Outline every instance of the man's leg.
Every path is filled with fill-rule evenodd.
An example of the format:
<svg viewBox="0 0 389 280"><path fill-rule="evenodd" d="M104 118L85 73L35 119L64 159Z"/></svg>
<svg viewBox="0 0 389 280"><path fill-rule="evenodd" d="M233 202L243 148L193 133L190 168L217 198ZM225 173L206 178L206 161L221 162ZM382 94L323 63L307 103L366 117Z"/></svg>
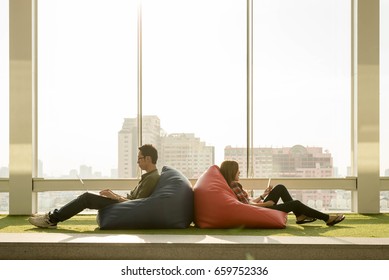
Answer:
<svg viewBox="0 0 389 280"><path fill-rule="evenodd" d="M72 217L86 209L94 209L98 210L112 204L118 203L118 201L113 199L102 196L95 194L86 192L75 199L71 201L59 209L55 209L55 210L49 213L49 218L52 223L56 223L64 221Z"/></svg>

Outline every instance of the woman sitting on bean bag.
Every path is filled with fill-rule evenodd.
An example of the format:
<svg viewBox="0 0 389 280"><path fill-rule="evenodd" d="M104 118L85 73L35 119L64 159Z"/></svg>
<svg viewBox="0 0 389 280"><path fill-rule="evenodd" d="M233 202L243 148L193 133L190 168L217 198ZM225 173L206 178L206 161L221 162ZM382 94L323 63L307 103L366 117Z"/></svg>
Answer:
<svg viewBox="0 0 389 280"><path fill-rule="evenodd" d="M326 214L311 208L307 206L298 200L293 200L293 199L284 185L278 185L273 188L270 186L265 190L264 194L259 197L254 199L250 199L247 193L243 190L242 186L239 182L239 178L240 172L238 163L235 161L226 160L221 164L220 171L230 187L234 192L239 201L243 203L282 211L286 213L292 212L296 215L296 224L303 224L313 222L319 219L324 221L328 226L332 226L342 221L346 218L343 214L331 215ZM277 204L280 198L282 199L283 203Z"/></svg>
<svg viewBox="0 0 389 280"><path fill-rule="evenodd" d="M197 227L202 228L231 228L280 229L285 228L287 220L287 213L264 207L258 207L240 202L222 175L218 166L214 165L208 168L198 179L194 187L194 221Z"/></svg>

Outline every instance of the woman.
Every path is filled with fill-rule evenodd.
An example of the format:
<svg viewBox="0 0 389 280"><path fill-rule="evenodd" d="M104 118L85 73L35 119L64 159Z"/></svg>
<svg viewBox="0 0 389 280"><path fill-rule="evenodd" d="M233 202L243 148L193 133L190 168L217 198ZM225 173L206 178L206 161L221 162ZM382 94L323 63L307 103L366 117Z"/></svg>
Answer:
<svg viewBox="0 0 389 280"><path fill-rule="evenodd" d="M271 187L267 188L260 197L250 200L248 194L243 190L242 185L238 182L240 173L238 162L227 160L222 163L220 167L221 173L226 180L231 189L232 189L240 202L253 205L260 207L265 207L282 211L286 213L293 212L296 217L296 224L303 224L313 222L319 219L324 221L329 227L343 221L346 217L342 214L334 215L329 215L316 210L309 207L297 200L293 200L293 199L284 185L278 185L273 188ZM280 197L284 203L278 204Z"/></svg>

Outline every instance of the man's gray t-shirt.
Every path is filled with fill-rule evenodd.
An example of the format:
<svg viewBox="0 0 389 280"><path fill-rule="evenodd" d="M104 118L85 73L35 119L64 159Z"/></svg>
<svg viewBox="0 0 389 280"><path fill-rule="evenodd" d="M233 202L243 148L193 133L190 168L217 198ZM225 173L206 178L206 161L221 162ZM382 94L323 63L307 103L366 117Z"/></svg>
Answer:
<svg viewBox="0 0 389 280"><path fill-rule="evenodd" d="M159 180L160 176L157 169L154 170L149 172L142 175L141 179L136 187L128 194L127 195L127 199L132 200L136 199L149 197L153 192Z"/></svg>

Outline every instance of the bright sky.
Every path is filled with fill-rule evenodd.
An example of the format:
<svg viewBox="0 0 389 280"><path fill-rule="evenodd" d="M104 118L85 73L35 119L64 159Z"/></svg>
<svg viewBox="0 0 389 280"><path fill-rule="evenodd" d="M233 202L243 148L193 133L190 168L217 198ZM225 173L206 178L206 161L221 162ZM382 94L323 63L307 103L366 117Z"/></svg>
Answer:
<svg viewBox="0 0 389 280"><path fill-rule="evenodd" d="M137 71L137 1L119 0L39 0L39 158L43 161L45 174L58 176L85 164L109 177L111 168L117 168L117 135L125 117L136 117ZM350 39L350 1L328 0L272 0L262 1L254 0L254 146L269 147L292 146L298 144L305 146L321 146L333 155L334 163L342 175L346 175L346 168L350 163L349 107L350 97ZM241 147L246 145L246 0L202 0L194 1L172 0L145 0L143 4L143 114L160 116L162 128L169 133L185 132L193 133L203 141L216 147L216 165L223 160L224 146L229 145ZM8 88L7 63L1 63L0 76L0 166L8 166ZM389 26L389 17L381 16L381 103L384 109L388 107L389 71L389 32L385 32L385 26ZM0 42L8 42L8 0L0 0ZM389 166L389 139L386 130L381 129L382 171ZM0 62L7 61L8 48L0 45ZM389 14L389 1L381 0L382 14ZM381 110L383 128L389 115L385 110Z"/></svg>

